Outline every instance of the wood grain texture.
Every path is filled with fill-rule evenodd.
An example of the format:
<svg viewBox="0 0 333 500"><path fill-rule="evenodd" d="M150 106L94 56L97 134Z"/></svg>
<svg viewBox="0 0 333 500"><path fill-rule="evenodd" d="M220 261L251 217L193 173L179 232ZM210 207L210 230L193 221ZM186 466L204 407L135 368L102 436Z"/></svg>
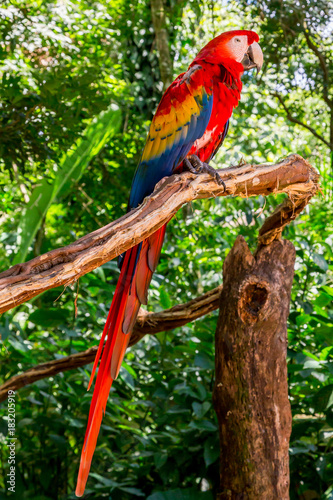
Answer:
<svg viewBox="0 0 333 500"><path fill-rule="evenodd" d="M219 423L220 443L220 485L219 500L289 500L289 441L291 430L291 411L288 396L287 367L286 359L287 349L287 322L294 271L295 249L291 242L284 240L274 241L258 250L254 257L250 251L243 237L239 236L225 260L223 268L223 288L220 299L220 312L216 335L216 355L215 359L216 377L213 395L214 404Z"/></svg>
<svg viewBox="0 0 333 500"><path fill-rule="evenodd" d="M0 274L0 313L12 308L51 288L67 285L74 282L81 276L109 261L149 236L169 220L184 204L196 199L230 195L245 197L278 193L287 193L289 201L283 207L278 208L274 216L265 221L260 237L260 243L265 244L280 236L282 229L301 211L318 189L318 173L308 162L298 155L291 155L278 164L268 165L244 165L218 170L226 185L226 192L207 174L198 175L186 173L162 179L151 196L147 197L139 207L113 222L81 238L68 246L50 251L25 263L18 264Z"/></svg>

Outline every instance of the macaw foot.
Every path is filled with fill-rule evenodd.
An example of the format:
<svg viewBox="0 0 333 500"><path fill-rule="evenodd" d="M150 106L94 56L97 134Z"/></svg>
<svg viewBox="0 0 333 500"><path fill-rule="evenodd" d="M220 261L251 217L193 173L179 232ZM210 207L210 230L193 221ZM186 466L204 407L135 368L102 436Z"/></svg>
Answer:
<svg viewBox="0 0 333 500"><path fill-rule="evenodd" d="M225 193L226 189L226 186L224 182L217 171L212 167L208 164L203 162L199 159L197 155L192 155L184 159L184 165L186 169L192 173L198 174L203 173L207 173L214 178L217 184L223 186Z"/></svg>

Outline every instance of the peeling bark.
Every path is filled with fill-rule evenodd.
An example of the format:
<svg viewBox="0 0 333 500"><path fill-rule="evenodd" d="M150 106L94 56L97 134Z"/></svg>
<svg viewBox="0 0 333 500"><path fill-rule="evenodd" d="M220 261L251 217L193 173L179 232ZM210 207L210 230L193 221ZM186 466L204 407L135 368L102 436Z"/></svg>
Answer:
<svg viewBox="0 0 333 500"><path fill-rule="evenodd" d="M223 288L220 299L220 312L216 335L216 378L213 396L215 409L218 417L220 438L220 487L219 500L287 500L289 496L289 459L288 452L291 427L291 413L288 395L286 355L287 347L287 323L294 270L295 250L291 242L283 240L273 241L270 245L259 248L256 254L252 255L243 237L239 236L223 264Z"/></svg>
<svg viewBox="0 0 333 500"><path fill-rule="evenodd" d="M223 169L218 171L226 186L226 192L207 174L198 175L186 173L162 179L150 196L146 198L140 206L117 220L81 238L66 247L56 249L22 264L18 264L0 274L0 314L51 288L66 286L75 281L81 276L109 261L149 236L166 223L184 204L193 200L228 195L245 197L275 193L286 193L289 197L266 221L260 233L259 244L266 244L281 236L282 229L294 219L302 210L319 188L318 184L319 176L317 172L308 162L298 155L291 155L277 164L253 166L249 164Z"/></svg>

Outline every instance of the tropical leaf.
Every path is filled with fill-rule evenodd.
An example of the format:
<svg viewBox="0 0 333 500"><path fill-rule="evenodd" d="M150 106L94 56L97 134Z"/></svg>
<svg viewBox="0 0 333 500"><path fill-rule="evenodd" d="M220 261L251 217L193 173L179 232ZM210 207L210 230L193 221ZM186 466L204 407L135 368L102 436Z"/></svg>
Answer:
<svg viewBox="0 0 333 500"><path fill-rule="evenodd" d="M119 129L121 122L121 111L115 104L111 104L108 109L102 112L92 120L83 133L73 146L61 159L59 168L57 168L55 178L51 181L45 178L36 186L32 193L28 204L20 220L18 228L18 251L13 261L13 265L24 261L35 236L50 206L56 198L65 196L70 190L72 185L78 181L94 156L96 156L106 143Z"/></svg>

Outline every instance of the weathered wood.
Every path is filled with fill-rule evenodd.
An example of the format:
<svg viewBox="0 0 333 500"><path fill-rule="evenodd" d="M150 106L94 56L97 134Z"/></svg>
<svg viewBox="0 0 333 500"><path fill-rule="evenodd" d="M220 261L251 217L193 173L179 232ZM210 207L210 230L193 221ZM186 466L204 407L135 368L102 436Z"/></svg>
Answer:
<svg viewBox="0 0 333 500"><path fill-rule="evenodd" d="M269 233L269 240L279 237L283 227L295 217L297 207L303 207L318 190L318 173L308 162L298 155L291 155L278 164L253 166L249 164L218 170L226 185L226 192L207 174L196 175L189 173L185 173L164 179L157 185L153 194L145 199L139 207L117 220L83 237L66 247L56 249L22 264L18 264L0 274L0 314L51 288L70 285L80 277L107 262L149 236L169 220L184 204L196 199L230 195L245 197L275 193L287 193L292 206L291 210L275 214L275 219L267 221L264 232L261 236L262 242L266 243L264 234Z"/></svg>
<svg viewBox="0 0 333 500"><path fill-rule="evenodd" d="M219 307L219 298L222 288L222 284L206 293L184 304L177 305L169 309L155 313L151 313L140 309L131 337L129 344L130 347L138 342L147 334L152 335L163 331L167 331L182 326L199 318L215 310ZM0 402L7 398L9 389L16 390L42 379L58 374L58 373L78 368L94 361L98 346L95 346L83 352L75 354L40 364L12 377L0 386Z"/></svg>
<svg viewBox="0 0 333 500"><path fill-rule="evenodd" d="M260 248L255 256L252 255L243 237L239 236L223 264L223 288L220 300L220 312L216 335L216 378L213 396L215 409L218 417L220 437L220 485L219 500L287 500L289 496L289 464L288 451L291 428L291 412L288 397L286 354L287 346L287 321L294 270L295 250L291 242L280 240Z"/></svg>

